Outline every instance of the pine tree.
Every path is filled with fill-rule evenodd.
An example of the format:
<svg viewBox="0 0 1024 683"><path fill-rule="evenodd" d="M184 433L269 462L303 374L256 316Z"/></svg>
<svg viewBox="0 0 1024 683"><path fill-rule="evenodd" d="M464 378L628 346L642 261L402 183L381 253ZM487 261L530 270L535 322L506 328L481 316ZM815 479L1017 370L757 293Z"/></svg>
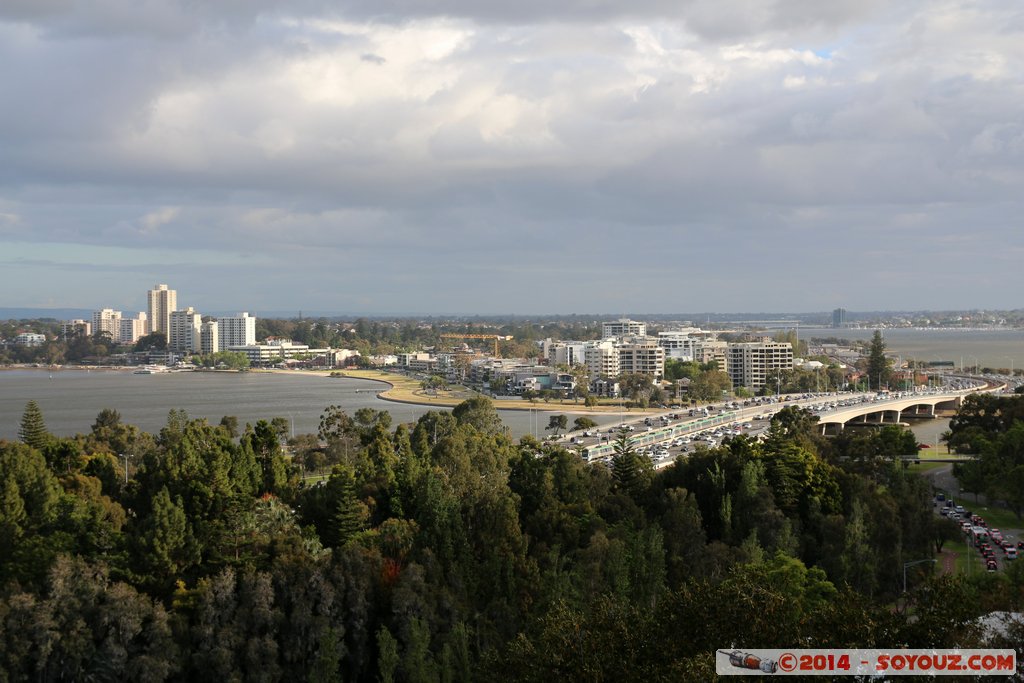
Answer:
<svg viewBox="0 0 1024 683"><path fill-rule="evenodd" d="M625 491L636 500L646 488L652 467L650 460L636 452L631 439L626 431L622 429L613 446L612 474L618 488Z"/></svg>
<svg viewBox="0 0 1024 683"><path fill-rule="evenodd" d="M366 506L358 499L355 489L355 478L350 469L344 469L335 475L337 477L338 495L333 519L335 540L338 547L344 546L354 535L363 529L366 518Z"/></svg>
<svg viewBox="0 0 1024 683"><path fill-rule="evenodd" d="M396 671L399 663L398 644L386 626L382 625L377 633L377 642L379 653L378 662L380 683L394 683Z"/></svg>
<svg viewBox="0 0 1024 683"><path fill-rule="evenodd" d="M889 362L885 353L886 348L884 340L880 331L876 330L873 335L869 350L867 369L869 386L876 390L881 390L882 386L887 385L889 381L890 375Z"/></svg>
<svg viewBox="0 0 1024 683"><path fill-rule="evenodd" d="M21 421L18 433L19 439L24 443L36 449L42 449L49 440L50 436L45 425L42 413L38 405L34 400L30 400L26 405Z"/></svg>
<svg viewBox="0 0 1024 683"><path fill-rule="evenodd" d="M154 578L164 580L171 578L197 558L190 557L187 521L181 498L173 501L165 485L153 498L151 515L147 525L144 543L145 560Z"/></svg>
<svg viewBox="0 0 1024 683"><path fill-rule="evenodd" d="M5 557L9 557L15 543L23 534L27 518L24 503L17 482L12 474L9 473L0 489L0 549Z"/></svg>

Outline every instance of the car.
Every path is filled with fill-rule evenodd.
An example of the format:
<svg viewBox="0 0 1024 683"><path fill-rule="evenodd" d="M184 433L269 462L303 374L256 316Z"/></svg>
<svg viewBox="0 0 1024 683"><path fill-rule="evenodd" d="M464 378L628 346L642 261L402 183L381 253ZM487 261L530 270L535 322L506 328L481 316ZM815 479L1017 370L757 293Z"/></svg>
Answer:
<svg viewBox="0 0 1024 683"><path fill-rule="evenodd" d="M945 494L941 492L939 492L936 496L936 500L940 502L944 502L945 500Z"/></svg>
<svg viewBox="0 0 1024 683"><path fill-rule="evenodd" d="M998 568L996 562L992 561L986 563L986 570L989 572L996 572Z"/></svg>
<svg viewBox="0 0 1024 683"><path fill-rule="evenodd" d="M1005 560L1016 560L1018 556L1017 548L1012 546L1008 546L1004 548L1005 556L1006 554Z"/></svg>
<svg viewBox="0 0 1024 683"><path fill-rule="evenodd" d="M965 511L964 507L960 505L956 505L954 508L957 514L959 515L963 515Z"/></svg>

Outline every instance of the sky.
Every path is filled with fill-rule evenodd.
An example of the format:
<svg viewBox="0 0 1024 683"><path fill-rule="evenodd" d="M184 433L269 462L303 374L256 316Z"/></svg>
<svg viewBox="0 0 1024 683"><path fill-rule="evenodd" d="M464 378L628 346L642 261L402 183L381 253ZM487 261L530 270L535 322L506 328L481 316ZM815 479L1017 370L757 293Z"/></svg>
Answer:
<svg viewBox="0 0 1024 683"><path fill-rule="evenodd" d="M289 0L0 0L0 306L145 309L145 290L160 282L178 290L178 302L205 311L313 311L344 313L500 314L717 311L1019 309L1024 267L1024 5L1015 1L815 0Z"/></svg>

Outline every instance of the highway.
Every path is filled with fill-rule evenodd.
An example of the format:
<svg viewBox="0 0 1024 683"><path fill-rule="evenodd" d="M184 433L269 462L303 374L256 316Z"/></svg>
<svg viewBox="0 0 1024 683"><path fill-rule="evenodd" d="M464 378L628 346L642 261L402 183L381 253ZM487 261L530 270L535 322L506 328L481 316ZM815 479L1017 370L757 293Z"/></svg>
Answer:
<svg viewBox="0 0 1024 683"><path fill-rule="evenodd" d="M905 405L914 398L955 398L974 391L985 390L986 386L966 387L958 381L953 386L910 392L895 392L881 396L874 392L818 393L747 399L743 402L733 401L690 409L667 410L659 414L633 417L613 427L566 434L553 440L565 447L578 450L589 462L608 462L613 455L615 439L620 428L631 431L631 441L634 448L650 457L656 468L669 466L678 455L686 455L700 445L710 448L720 444L724 438L742 435L761 439L774 414L786 406L800 406L819 416L848 411L851 415Z"/></svg>

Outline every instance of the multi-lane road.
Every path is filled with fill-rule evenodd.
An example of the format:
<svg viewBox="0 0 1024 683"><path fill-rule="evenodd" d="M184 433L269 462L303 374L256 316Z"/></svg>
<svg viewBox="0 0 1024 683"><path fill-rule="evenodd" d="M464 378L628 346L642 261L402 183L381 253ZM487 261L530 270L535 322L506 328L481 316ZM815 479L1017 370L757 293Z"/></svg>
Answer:
<svg viewBox="0 0 1024 683"><path fill-rule="evenodd" d="M915 395L926 396L964 391L962 387L948 387L942 390L929 390L914 392L896 392L888 394L864 393L814 393L777 397L760 397L743 401L730 401L701 407L669 409L661 413L623 420L616 426L569 433L557 439L558 443L577 450L590 462L608 461L614 453L614 441L620 429L630 432L632 446L651 458L657 468L667 466L679 455L691 452L699 446L712 447L721 443L723 438L744 435L759 439L767 428L773 415L786 406L800 406L820 415L870 404L873 410L883 409L886 403L904 402Z"/></svg>

